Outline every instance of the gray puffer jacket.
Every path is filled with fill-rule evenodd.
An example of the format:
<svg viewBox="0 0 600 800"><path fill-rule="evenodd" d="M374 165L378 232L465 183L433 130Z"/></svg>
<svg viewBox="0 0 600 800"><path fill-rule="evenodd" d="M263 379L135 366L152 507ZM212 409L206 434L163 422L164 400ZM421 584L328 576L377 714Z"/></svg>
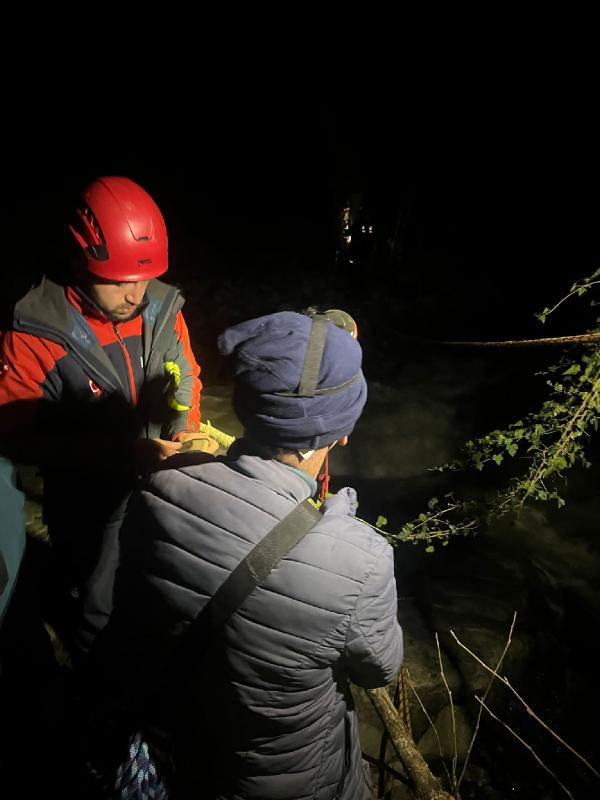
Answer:
<svg viewBox="0 0 600 800"><path fill-rule="evenodd" d="M397 604L392 550L380 535L354 518L357 498L353 489L343 489L326 503L324 516L241 606L200 666L186 700L188 717L196 722L199 740L190 742L192 770L197 775L198 796L266 800L334 799L363 800L367 795L361 767L360 746L348 680L364 687L380 687L393 679L402 661L402 635L396 619ZM125 692L144 696L145 686L155 684L176 639L247 552L297 504L310 496L309 483L297 472L277 462L244 455L234 460L206 458L202 463L159 471L133 500L123 537L122 564L118 573L114 612L101 644L105 660L122 679Z"/></svg>

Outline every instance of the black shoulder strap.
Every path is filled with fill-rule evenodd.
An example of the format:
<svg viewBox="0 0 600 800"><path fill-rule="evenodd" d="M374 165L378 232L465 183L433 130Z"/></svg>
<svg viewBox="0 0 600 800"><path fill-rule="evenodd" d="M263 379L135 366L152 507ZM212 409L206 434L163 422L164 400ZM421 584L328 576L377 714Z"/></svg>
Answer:
<svg viewBox="0 0 600 800"><path fill-rule="evenodd" d="M223 583L185 630L169 659L162 676L162 713L166 716L161 725L177 724L177 720L172 719L173 709L177 708L204 657L210 653L214 639L257 586L264 581L274 568L323 516L308 500L299 504L268 532L227 577ZM180 699L173 700L174 695Z"/></svg>
<svg viewBox="0 0 600 800"><path fill-rule="evenodd" d="M328 333L328 328L331 322L326 316L316 315L311 317L312 324L300 381L297 391L288 391L273 392L275 396L292 397L312 397L337 393L348 388L358 381L362 374L360 369L348 380L340 385L318 389L319 375Z"/></svg>
<svg viewBox="0 0 600 800"><path fill-rule="evenodd" d="M304 537L313 526L321 519L322 515L308 499L299 504L278 523L263 538L246 556L230 574L188 628L186 632L186 639L202 649L208 644L205 636L224 626L258 585L262 583L277 565Z"/></svg>
<svg viewBox="0 0 600 800"><path fill-rule="evenodd" d="M316 316L312 318L312 324L304 363L298 391L299 395L304 396L313 397L316 392L323 355L328 332L329 321L324 317Z"/></svg>

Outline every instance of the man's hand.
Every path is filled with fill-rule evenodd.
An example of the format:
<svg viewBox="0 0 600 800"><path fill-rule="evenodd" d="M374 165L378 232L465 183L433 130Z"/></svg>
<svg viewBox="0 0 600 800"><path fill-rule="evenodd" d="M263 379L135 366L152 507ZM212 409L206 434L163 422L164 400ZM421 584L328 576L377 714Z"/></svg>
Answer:
<svg viewBox="0 0 600 800"><path fill-rule="evenodd" d="M188 431L180 433L177 438L178 442L182 444L181 451L188 451L196 450L212 454L216 452L219 448L219 444L211 437L199 432Z"/></svg>
<svg viewBox="0 0 600 800"><path fill-rule="evenodd" d="M138 439L135 444L135 458L136 470L139 472L149 472L158 467L161 462L179 452L182 446L181 442L175 442L158 438L152 438L148 439Z"/></svg>

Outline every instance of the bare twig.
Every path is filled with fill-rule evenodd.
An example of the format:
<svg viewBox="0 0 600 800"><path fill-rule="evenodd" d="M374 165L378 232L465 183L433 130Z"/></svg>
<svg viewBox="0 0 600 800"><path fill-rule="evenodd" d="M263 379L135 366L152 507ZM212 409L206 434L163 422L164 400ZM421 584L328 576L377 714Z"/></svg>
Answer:
<svg viewBox="0 0 600 800"><path fill-rule="evenodd" d="M524 740L509 726L494 714L483 701L483 700L476 695L475 698L492 717L506 728L527 750L529 750L541 767L553 777L558 784L571 799L574 800L573 796L569 790L565 787L557 777L544 763L535 752L531 746Z"/></svg>
<svg viewBox="0 0 600 800"><path fill-rule="evenodd" d="M529 715L531 716L543 727L562 745L581 761L596 777L600 779L600 774L588 761L566 742L536 714L514 688L510 683L506 677L499 675L497 671L492 669L460 641L454 632L450 630L451 634L457 643L467 652L483 667L511 690L511 691L523 706Z"/></svg>
<svg viewBox="0 0 600 800"><path fill-rule="evenodd" d="M444 671L438 635L436 631L435 638L441 675L450 701L454 746L454 755L452 759L452 780L451 785L454 792L456 793L457 785L457 779L456 775L457 765L457 744L456 727L455 712L452 693L446 679Z"/></svg>
<svg viewBox="0 0 600 800"><path fill-rule="evenodd" d="M554 312L563 303L579 292L583 287L587 291L588 288L594 285L600 284L600 281L591 281L586 284L582 284L578 285L544 314L543 315L544 317L548 316Z"/></svg>
<svg viewBox="0 0 600 800"><path fill-rule="evenodd" d="M480 705L474 730L457 784L457 789L460 788L463 779L468 765L471 754L478 732L483 709L482 705ZM500 667L510 646L513 632L518 613L514 612L512 623L509 632L506 644L493 672L496 673ZM492 675L484 693L483 700L487 698L496 675Z"/></svg>
<svg viewBox="0 0 600 800"><path fill-rule="evenodd" d="M434 733L438 744L441 762L445 771L448 780L448 784L452 786L452 780L443 756L442 747L438 732L432 719L426 709L420 697L415 688L407 668L406 673L412 690Z"/></svg>

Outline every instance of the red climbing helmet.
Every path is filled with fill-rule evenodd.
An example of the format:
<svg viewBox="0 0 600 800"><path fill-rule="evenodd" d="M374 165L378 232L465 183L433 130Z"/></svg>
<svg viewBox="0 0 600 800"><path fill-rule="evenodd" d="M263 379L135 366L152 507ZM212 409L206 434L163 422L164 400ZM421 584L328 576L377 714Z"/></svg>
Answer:
<svg viewBox="0 0 600 800"><path fill-rule="evenodd" d="M103 177L92 182L84 191L81 205L76 210L76 220L68 227L85 255L89 272L101 278L117 282L133 282L149 280L166 272L168 268L168 247L166 227L161 213L154 201L142 188L130 179L121 177Z"/></svg>

